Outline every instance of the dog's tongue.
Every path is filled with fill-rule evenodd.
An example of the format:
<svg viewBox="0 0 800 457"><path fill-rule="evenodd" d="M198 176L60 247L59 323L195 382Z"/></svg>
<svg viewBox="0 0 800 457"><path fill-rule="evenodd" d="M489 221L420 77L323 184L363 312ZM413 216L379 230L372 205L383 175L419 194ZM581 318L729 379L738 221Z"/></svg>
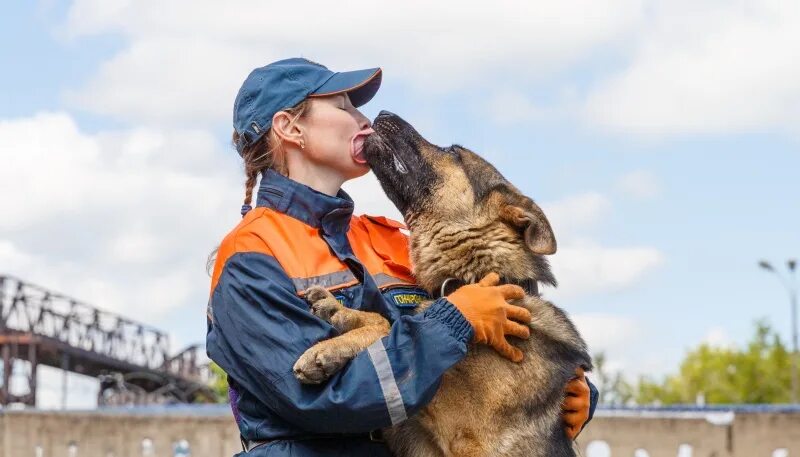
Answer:
<svg viewBox="0 0 800 457"><path fill-rule="evenodd" d="M366 160L364 156L364 144L366 137L370 134L374 132L372 129L367 129L360 132L353 138L351 145L351 154L355 162L362 164L366 163Z"/></svg>

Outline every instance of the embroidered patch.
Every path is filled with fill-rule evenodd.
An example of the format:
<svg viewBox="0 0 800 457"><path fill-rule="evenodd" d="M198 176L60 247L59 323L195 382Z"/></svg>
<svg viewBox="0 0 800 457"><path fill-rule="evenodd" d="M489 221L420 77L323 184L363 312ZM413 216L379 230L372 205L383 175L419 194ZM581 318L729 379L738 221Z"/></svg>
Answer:
<svg viewBox="0 0 800 457"><path fill-rule="evenodd" d="M395 305L402 308L413 308L419 305L423 301L429 298L427 294L422 290L416 289L402 288L404 289L398 289L390 290L386 293Z"/></svg>

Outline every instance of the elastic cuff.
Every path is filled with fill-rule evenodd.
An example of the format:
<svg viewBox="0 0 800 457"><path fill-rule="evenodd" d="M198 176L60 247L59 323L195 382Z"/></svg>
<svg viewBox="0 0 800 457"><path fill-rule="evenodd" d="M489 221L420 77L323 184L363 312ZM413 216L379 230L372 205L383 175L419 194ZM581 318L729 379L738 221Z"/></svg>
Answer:
<svg viewBox="0 0 800 457"><path fill-rule="evenodd" d="M444 297L440 297L424 311L423 315L427 318L433 318L445 324L450 330L451 335L457 340L465 344L471 342L474 336L474 331L471 325L456 307Z"/></svg>

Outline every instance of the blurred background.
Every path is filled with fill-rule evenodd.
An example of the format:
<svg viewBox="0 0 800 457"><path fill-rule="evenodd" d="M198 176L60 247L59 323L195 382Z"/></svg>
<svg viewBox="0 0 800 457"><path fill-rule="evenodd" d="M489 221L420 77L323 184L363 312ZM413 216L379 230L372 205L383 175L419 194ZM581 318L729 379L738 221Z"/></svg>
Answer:
<svg viewBox="0 0 800 457"><path fill-rule="evenodd" d="M551 259L560 286L543 292L574 318L596 357L597 369L590 377L601 390L602 407L584 439L589 455L660 455L641 430L611 440L604 425L624 419L641 427L645 416L671 424L696 420L732 431L737 417L776 416L786 430L775 437L746 438L747 442L771 441L771 453L749 453L725 430L718 448L685 438L664 445L664 455L800 455L799 387L793 387L792 354L797 355L791 296L796 301L800 247L800 3L792 0L669 0L437 2L338 2L63 0L12 1L0 5L0 297L2 301L3 418L40 411L97 411L98 406L224 401L224 379L207 364L204 346L209 279L205 259L240 218L244 178L239 158L230 144L232 103L239 86L251 69L281 58L301 55L338 71L380 66L385 70L381 91L361 112L372 118L383 108L401 115L437 144L460 143L483 155L520 189L541 204L554 226L560 249ZM400 217L371 174L344 186L356 202L356 212ZM141 444L141 455L207 455L176 431L167 444ZM175 410L149 409L147 414L219 418L220 424L233 425L225 405ZM76 440L59 454L40 443L24 443L25 455L87 455ZM651 425L652 438L679 435L677 425ZM617 448L637 435L643 444Z"/></svg>

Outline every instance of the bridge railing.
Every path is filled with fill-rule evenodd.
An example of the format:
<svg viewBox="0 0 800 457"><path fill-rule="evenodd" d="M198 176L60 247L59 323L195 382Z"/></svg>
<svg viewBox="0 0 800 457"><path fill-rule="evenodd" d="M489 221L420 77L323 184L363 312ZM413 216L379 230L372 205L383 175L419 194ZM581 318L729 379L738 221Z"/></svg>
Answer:
<svg viewBox="0 0 800 457"><path fill-rule="evenodd" d="M199 355L204 351L204 347L199 344L191 345L165 361L162 368L167 371L185 378L207 380L210 376L208 364L201 363Z"/></svg>
<svg viewBox="0 0 800 457"><path fill-rule="evenodd" d="M72 347L94 352L119 361L146 368L163 371L186 378L194 378L202 374L203 368L198 364L197 346L191 346L173 357L169 353L169 339L166 333L153 327L89 305L72 298L20 280L13 277L0 275L0 333L29 333L58 340Z"/></svg>

